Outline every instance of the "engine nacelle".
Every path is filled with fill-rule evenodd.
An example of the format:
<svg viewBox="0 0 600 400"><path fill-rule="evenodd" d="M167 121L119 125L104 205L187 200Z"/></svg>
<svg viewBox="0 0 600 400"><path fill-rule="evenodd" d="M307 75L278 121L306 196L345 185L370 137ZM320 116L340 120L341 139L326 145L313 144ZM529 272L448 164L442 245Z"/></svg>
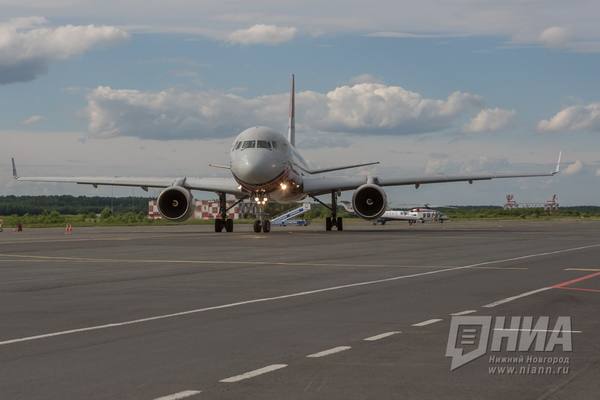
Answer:
<svg viewBox="0 0 600 400"><path fill-rule="evenodd" d="M191 215L193 211L193 196L189 190L180 186L172 186L163 190L159 195L157 201L157 207L159 212L163 218L174 221L182 221L188 219Z"/></svg>
<svg viewBox="0 0 600 400"><path fill-rule="evenodd" d="M385 191L380 186L373 184L364 184L355 190L352 199L352 203L354 211L358 216L364 219L374 219L379 217L386 211L387 205L387 197Z"/></svg>

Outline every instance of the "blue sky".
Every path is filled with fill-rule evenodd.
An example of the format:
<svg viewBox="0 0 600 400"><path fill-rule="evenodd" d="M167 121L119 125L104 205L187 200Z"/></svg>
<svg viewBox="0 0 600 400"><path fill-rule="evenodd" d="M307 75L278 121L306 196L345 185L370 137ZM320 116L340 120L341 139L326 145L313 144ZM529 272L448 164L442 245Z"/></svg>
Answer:
<svg viewBox="0 0 600 400"><path fill-rule="evenodd" d="M553 180L489 182L464 189L460 184L431 186L423 190L394 189L390 193L394 202L414 202L500 204L508 191L527 201L542 201L557 192L565 204L600 204L600 155L598 151L600 128L600 57L599 34L585 18L561 12L561 4L532 19L524 30L519 2L507 2L506 9L465 9L465 24L440 25L438 16L423 16L415 4L412 18L396 21L385 14L385 6L394 12L395 2L382 2L372 21L363 23L350 11L336 19L312 18L291 1L289 9L264 2L267 12L221 10L218 2L207 2L211 14L196 22L186 17L196 7L184 1L162 19L160 10L151 7L147 21L127 11L117 16L102 8L93 14L83 6L49 8L32 0L28 7L7 1L8 16L0 25L0 61L0 117L1 157L7 161L14 154L27 173L73 174L75 168L87 174L134 175L212 175L220 173L207 167L208 162L223 162L232 136L247 125L266 124L283 131L287 122L286 106L290 72L297 74L299 129L308 158L323 166L339 163L341 157L356 161L382 160L382 165L369 173L414 175L549 169L559 149L564 151L567 173ZM89 189L59 185L15 185L8 177L0 177L0 193L97 193ZM493 21L496 12L500 23L466 23L484 14ZM16 23L14 19L34 16L45 18ZM446 4L440 15L453 12ZM365 4L351 1L360 10ZM177 163L175 171L165 167ZM30 34L44 30L44 35Z"/></svg>

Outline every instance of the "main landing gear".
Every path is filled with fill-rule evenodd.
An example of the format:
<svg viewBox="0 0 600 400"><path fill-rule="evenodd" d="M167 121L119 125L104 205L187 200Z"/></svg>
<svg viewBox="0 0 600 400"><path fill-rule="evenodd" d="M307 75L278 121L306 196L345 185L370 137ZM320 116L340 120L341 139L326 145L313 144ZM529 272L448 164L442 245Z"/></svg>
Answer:
<svg viewBox="0 0 600 400"><path fill-rule="evenodd" d="M331 191L331 206L329 206L320 200L315 197L310 196L318 202L327 208L331 211L331 217L326 217L325 221L325 225L326 231L331 231L334 226L338 231L343 231L343 221L342 217L337 217L337 203L338 191Z"/></svg>
<svg viewBox="0 0 600 400"><path fill-rule="evenodd" d="M219 193L219 210L220 218L216 218L214 222L215 232L222 232L224 228L226 232L233 232L234 224L232 218L227 218L227 214L229 210L233 208L243 200L243 198L234 203L233 205L228 208L226 200L226 193Z"/></svg>

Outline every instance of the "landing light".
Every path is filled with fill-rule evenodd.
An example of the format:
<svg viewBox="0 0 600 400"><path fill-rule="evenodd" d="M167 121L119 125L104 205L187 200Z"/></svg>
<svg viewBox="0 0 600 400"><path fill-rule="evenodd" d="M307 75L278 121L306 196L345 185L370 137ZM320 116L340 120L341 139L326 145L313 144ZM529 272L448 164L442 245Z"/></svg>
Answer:
<svg viewBox="0 0 600 400"><path fill-rule="evenodd" d="M254 201L255 199L255 202L259 203L260 202L260 198L259 197L255 197Z"/></svg>
<svg viewBox="0 0 600 400"><path fill-rule="evenodd" d="M288 190L287 189L287 184L282 182L280 185L282 191Z"/></svg>

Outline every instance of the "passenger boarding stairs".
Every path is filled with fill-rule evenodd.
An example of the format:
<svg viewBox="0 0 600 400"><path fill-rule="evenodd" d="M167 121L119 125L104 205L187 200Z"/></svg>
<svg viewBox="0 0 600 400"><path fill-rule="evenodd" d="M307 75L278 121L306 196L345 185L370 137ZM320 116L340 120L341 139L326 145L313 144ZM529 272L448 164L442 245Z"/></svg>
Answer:
<svg viewBox="0 0 600 400"><path fill-rule="evenodd" d="M303 220L293 220L293 219L307 212L311 209L311 203L304 203L299 207L285 212L275 217L270 220L271 224L274 225L284 226L292 224L303 225L307 225L307 221Z"/></svg>

